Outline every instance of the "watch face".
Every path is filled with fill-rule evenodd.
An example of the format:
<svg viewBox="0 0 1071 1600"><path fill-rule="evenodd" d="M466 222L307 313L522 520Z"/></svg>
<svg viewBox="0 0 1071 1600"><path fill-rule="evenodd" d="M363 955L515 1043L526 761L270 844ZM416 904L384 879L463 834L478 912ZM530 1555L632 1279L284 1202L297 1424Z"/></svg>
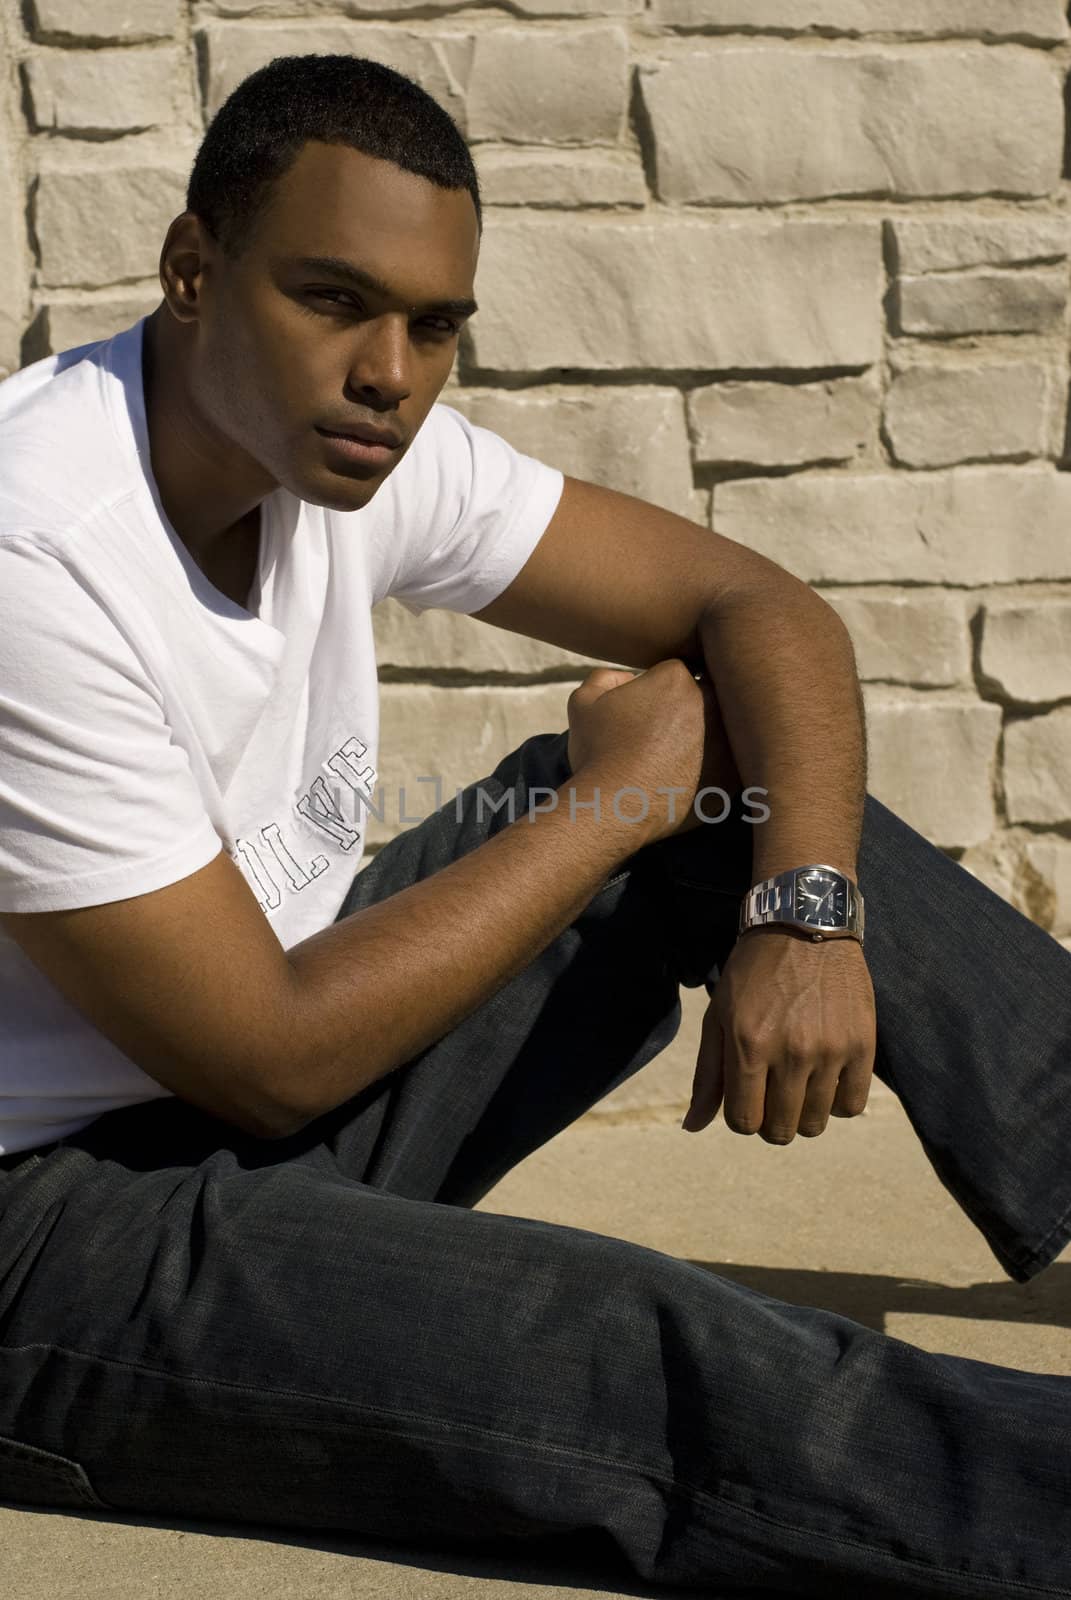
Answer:
<svg viewBox="0 0 1071 1600"><path fill-rule="evenodd" d="M837 874L821 869L811 869L797 876L795 890L795 917L815 927L844 927L847 922L847 884Z"/></svg>

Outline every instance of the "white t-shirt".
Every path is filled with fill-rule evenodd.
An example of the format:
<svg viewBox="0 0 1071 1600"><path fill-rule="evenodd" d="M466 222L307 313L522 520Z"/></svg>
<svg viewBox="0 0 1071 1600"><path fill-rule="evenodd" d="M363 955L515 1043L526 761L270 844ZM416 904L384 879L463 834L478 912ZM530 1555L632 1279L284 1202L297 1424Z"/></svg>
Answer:
<svg viewBox="0 0 1071 1600"><path fill-rule="evenodd" d="M280 487L262 502L260 559L248 610L222 594L200 571L165 516L151 469L141 366L143 319L110 339L70 349L29 365L0 383L0 911L33 912L96 905L147 893L188 877L225 849L242 871L285 950L333 922L357 871L377 781L378 693L371 606L393 595L415 613L433 607L470 614L503 592L531 555L559 502L564 476L443 404L435 404L398 465L363 509L344 513L308 504ZM88 1023L0 928L0 1154L28 1148L76 1131L111 1109L171 1094Z"/></svg>

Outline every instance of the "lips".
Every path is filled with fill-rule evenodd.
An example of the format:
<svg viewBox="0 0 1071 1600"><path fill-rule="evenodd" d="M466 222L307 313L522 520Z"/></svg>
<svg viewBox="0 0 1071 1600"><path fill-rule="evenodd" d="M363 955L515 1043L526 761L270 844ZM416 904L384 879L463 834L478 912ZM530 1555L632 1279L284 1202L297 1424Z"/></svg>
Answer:
<svg viewBox="0 0 1071 1600"><path fill-rule="evenodd" d="M399 436L390 430L364 425L347 425L338 427L317 427L317 431L327 434L333 434L365 443L395 449L399 447L401 443Z"/></svg>

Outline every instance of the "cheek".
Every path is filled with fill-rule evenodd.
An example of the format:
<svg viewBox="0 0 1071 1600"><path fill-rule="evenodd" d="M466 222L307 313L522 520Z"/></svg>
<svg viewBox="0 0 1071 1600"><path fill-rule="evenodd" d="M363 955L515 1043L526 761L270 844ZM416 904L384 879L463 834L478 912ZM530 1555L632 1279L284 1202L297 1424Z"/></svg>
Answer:
<svg viewBox="0 0 1071 1600"><path fill-rule="evenodd" d="M292 451L296 440L310 432L313 423L323 411L324 385L317 389L315 379L304 372L277 347L262 352L257 363L238 367L229 374L231 405L237 408L235 423L241 428L244 442L254 455Z"/></svg>

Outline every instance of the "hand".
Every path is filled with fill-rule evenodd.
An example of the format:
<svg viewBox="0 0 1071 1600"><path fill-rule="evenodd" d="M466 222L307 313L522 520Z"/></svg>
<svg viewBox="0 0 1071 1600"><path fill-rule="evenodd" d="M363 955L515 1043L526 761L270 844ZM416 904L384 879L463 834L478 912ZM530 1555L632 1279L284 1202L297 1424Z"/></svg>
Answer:
<svg viewBox="0 0 1071 1600"><path fill-rule="evenodd" d="M668 657L637 675L624 669L596 668L572 692L566 705L570 726L566 756L573 776L596 778L608 811L615 791L623 786L639 788L647 798L639 844L700 827L703 819L694 812L694 800L700 788L718 786L730 793L741 786L713 684L705 671L696 678L683 660ZM676 794L658 793L663 787L676 787ZM633 814L636 796L631 797L627 810Z"/></svg>
<svg viewBox="0 0 1071 1600"><path fill-rule="evenodd" d="M861 1114L868 1098L876 1046L876 1020L873 987L861 944L849 938L814 943L773 925L747 933L738 940L721 970L705 1016L689 1112L684 1124L691 1132L703 1129L713 1120L724 1099L725 1124L739 1134L759 1133L767 1143L788 1144L796 1134L813 1138L825 1130L830 1115L850 1117Z"/></svg>

